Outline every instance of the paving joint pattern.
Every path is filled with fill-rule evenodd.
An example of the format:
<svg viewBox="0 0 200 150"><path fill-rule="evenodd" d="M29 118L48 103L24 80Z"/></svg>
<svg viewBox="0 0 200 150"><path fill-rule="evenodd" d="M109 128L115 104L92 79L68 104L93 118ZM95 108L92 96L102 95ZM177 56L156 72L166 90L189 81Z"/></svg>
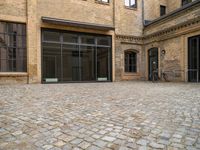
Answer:
<svg viewBox="0 0 200 150"><path fill-rule="evenodd" d="M113 83L50 84L20 85L0 85L0 149L5 150L85 150L152 150L156 149L171 150L200 150L200 84L172 83L131 82L117 82Z"/></svg>

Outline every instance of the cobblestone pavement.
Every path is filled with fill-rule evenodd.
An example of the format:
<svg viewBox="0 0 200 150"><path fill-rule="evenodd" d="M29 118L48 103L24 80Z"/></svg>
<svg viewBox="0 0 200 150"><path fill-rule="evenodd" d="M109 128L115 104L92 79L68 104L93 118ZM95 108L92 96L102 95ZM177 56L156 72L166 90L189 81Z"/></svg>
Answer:
<svg viewBox="0 0 200 150"><path fill-rule="evenodd" d="M141 150L164 149L169 150L184 149L193 150L200 149L200 84L172 83L131 82L118 82L114 83L85 83L65 84L11 85L0 85L0 149L5 150L36 150L61 150L78 150L82 149L91 150Z"/></svg>

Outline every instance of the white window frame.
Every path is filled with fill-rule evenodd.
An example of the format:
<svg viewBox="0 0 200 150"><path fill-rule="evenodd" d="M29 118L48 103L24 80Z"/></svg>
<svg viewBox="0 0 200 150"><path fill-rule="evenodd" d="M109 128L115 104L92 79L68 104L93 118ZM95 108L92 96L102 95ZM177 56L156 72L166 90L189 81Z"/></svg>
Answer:
<svg viewBox="0 0 200 150"><path fill-rule="evenodd" d="M125 0L125 6L128 7L135 8L137 5L137 0Z"/></svg>

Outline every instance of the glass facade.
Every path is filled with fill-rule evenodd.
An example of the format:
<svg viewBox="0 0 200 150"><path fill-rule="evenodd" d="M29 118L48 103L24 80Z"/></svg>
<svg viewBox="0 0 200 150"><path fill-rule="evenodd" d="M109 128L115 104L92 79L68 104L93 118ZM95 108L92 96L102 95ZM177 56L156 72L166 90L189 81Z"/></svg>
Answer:
<svg viewBox="0 0 200 150"><path fill-rule="evenodd" d="M26 25L24 24L13 23L7 22L0 22L0 72L26 72L27 70L27 61L26 42Z"/></svg>
<svg viewBox="0 0 200 150"><path fill-rule="evenodd" d="M111 81L111 36L106 36L91 35L80 33L74 33L62 31L50 30L44 29L42 32L42 74L43 82L66 82L97 81Z"/></svg>

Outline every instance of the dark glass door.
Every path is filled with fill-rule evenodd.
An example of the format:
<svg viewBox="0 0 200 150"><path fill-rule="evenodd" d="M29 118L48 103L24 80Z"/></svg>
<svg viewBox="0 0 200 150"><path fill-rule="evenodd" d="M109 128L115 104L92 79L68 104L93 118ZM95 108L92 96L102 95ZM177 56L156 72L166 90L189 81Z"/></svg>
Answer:
<svg viewBox="0 0 200 150"><path fill-rule="evenodd" d="M109 49L105 47L98 47L97 50L97 80L100 81L106 81L110 80L109 73L110 75L109 71L110 73L109 66Z"/></svg>
<svg viewBox="0 0 200 150"><path fill-rule="evenodd" d="M61 73L61 46L60 44L50 43L46 43L44 44L43 45L43 80L44 78L46 82L58 82L62 80Z"/></svg>
<svg viewBox="0 0 200 150"><path fill-rule="evenodd" d="M149 70L148 68L149 72L149 76L148 74L149 77L148 77L150 81L153 79L153 70L157 70L157 77L158 75L158 48L153 48L148 51L149 65ZM154 68L155 65L156 68Z"/></svg>
<svg viewBox="0 0 200 150"><path fill-rule="evenodd" d="M200 36L195 36L197 37L193 37L189 38L188 53L188 81L191 82L200 82Z"/></svg>
<svg viewBox="0 0 200 150"><path fill-rule="evenodd" d="M80 66L81 72L80 77L81 75L81 81L94 81L96 80L95 73L95 47L89 46L81 46L80 49Z"/></svg>
<svg viewBox="0 0 200 150"><path fill-rule="evenodd" d="M80 75L79 58L79 51L78 46L74 45L68 45L64 44L62 47L62 59L63 77L63 81L80 81Z"/></svg>

